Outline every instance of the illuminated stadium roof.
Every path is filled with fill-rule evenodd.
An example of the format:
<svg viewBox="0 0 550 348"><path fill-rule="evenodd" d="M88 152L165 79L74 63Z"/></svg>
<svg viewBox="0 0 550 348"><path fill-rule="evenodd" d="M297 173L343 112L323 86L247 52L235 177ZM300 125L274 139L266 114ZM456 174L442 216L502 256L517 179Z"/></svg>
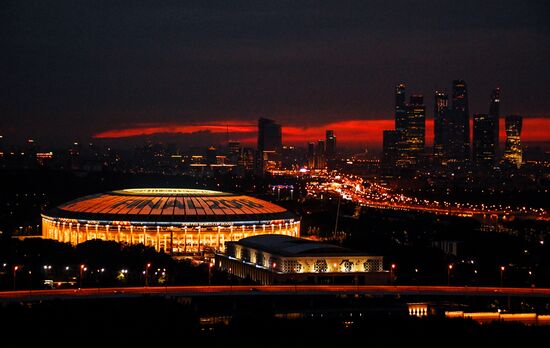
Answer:
<svg viewBox="0 0 550 348"><path fill-rule="evenodd" d="M139 188L114 191L87 196L65 203L50 211L45 215L53 218L95 221L101 223L127 221L131 223L139 223L170 224L196 222L229 223L233 222L244 223L262 223L266 221L283 220L292 220L296 217L284 208L263 200L248 196L207 190L162 188Z"/></svg>

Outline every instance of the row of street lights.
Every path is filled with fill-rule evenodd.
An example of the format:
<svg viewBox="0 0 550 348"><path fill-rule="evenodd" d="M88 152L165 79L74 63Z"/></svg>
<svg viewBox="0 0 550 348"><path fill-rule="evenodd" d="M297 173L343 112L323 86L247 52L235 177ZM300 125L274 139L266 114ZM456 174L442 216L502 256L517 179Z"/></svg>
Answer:
<svg viewBox="0 0 550 348"><path fill-rule="evenodd" d="M394 273L397 266L394 262L390 266L390 284L393 284L394 279ZM447 286L450 286L450 283L451 273L454 267L454 265L452 264L448 264L447 271ZM500 287L503 287L503 283L504 273L507 267L503 266L499 266L500 274ZM530 282L532 280L533 272L532 271L528 271L529 278ZM415 269L415 273L418 273L418 269L416 267ZM473 271L476 275L479 272L476 270Z"/></svg>
<svg viewBox="0 0 550 348"><path fill-rule="evenodd" d="M450 286L450 280L451 272L453 269L453 264L449 264L448 266L447 279L447 286ZM506 268L504 267L506 266L500 266L500 287L504 286L503 285L503 275ZM529 273L530 277L532 274L532 273L530 270ZM474 270L474 273L477 274L477 270Z"/></svg>
<svg viewBox="0 0 550 348"><path fill-rule="evenodd" d="M82 285L84 273L88 270L87 266L84 264L80 264L79 269L79 288L82 288ZM21 270L21 266L17 265L13 265L13 290L17 289L16 288L17 273ZM145 277L145 286L147 287L149 284L149 270L151 267L151 263L147 263L145 267L144 273ZM44 265L43 267L46 272L52 269L52 265ZM127 275L129 270L123 268L121 271L122 274ZM105 267L97 270L102 273L105 271ZM32 275L32 271L30 269L28 272L30 277ZM66 265L65 270L67 271L71 268ZM163 277L166 273L164 268L162 273ZM4 267L8 266L4 263Z"/></svg>
<svg viewBox="0 0 550 348"><path fill-rule="evenodd" d="M145 280L145 287L149 287L149 270L152 265L149 261L145 266L145 270L143 272ZM80 272L79 283L79 287L82 288L83 275L88 269L85 264L81 264L79 268ZM16 290L16 284L17 272L22 268L18 265L14 265L13 270L13 289ZM394 273L397 267L395 263L390 264L390 284L394 285L393 284L394 280ZM454 267L454 264L448 264L447 271L447 286L450 286L451 273ZM212 267L215 265L211 262L209 262L208 269L208 284L211 285ZM500 285L502 288L503 284L504 273L506 269L505 266L500 266ZM52 265L44 265L44 270L51 270ZM528 270L529 278L532 281L533 272ZM124 269L120 271L125 275L128 273L128 270ZM101 271L102 274L106 269L102 268L97 272ZM29 276L32 276L32 271L28 270ZM69 271L69 266L66 266L64 270ZM475 274L478 274L477 270L474 270ZM415 268L415 273L419 270ZM161 274L165 275L165 271ZM4 268L6 265L4 263Z"/></svg>

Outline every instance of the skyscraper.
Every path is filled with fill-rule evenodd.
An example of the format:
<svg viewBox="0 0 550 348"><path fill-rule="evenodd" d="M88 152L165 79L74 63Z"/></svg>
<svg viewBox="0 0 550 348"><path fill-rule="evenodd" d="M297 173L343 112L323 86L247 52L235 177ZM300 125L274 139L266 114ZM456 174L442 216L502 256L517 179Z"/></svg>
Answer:
<svg viewBox="0 0 550 348"><path fill-rule="evenodd" d="M446 93L437 91L435 92L434 121L434 159L435 163L440 164L444 161L445 154L444 149L445 149L444 142L445 144L445 139L446 117L448 109L448 97Z"/></svg>
<svg viewBox="0 0 550 348"><path fill-rule="evenodd" d="M462 80L454 80L453 85L452 108L454 112L454 120L457 121L457 132L453 135L461 137L462 147L462 156L456 160L468 161L470 157L470 139L469 116L469 111L467 87L466 82ZM459 139L454 140L458 141Z"/></svg>
<svg viewBox="0 0 550 348"><path fill-rule="evenodd" d="M463 126L463 117L462 113L452 109L447 109L443 111L443 131L442 129L443 137L443 160L442 162L448 165L459 165L463 164L464 160Z"/></svg>
<svg viewBox="0 0 550 348"><path fill-rule="evenodd" d="M315 168L318 169L324 169L326 166L325 145L325 141L323 140L318 140L317 145L315 151Z"/></svg>
<svg viewBox="0 0 550 348"><path fill-rule="evenodd" d="M405 84L401 83L395 87L395 133L389 133L385 134L386 144L390 149L395 147L396 155L395 165L399 167L412 167L418 164L419 159L424 150L425 140L425 107L423 103L423 96L420 94L410 96L410 103L406 104ZM396 144L391 145L392 141Z"/></svg>
<svg viewBox="0 0 550 348"><path fill-rule="evenodd" d="M405 91L406 85L401 83L395 87L395 130L400 131L404 131L407 124L407 117L406 96Z"/></svg>
<svg viewBox="0 0 550 348"><path fill-rule="evenodd" d="M313 169L315 169L315 146L316 146L315 142L310 142L308 143L307 152L307 165L310 170Z"/></svg>
<svg viewBox="0 0 550 348"><path fill-rule="evenodd" d="M326 140L325 138L326 144L326 152L325 150L327 160L332 160L335 158L336 154L336 137L333 130L326 130Z"/></svg>
<svg viewBox="0 0 550 348"><path fill-rule="evenodd" d="M490 102L489 113L488 115L492 118L495 125L494 135L495 153L497 157L500 152L499 149L499 133L500 111L500 88L495 88L492 93Z"/></svg>
<svg viewBox="0 0 550 348"><path fill-rule="evenodd" d="M505 121L506 135L506 141L505 146L504 159L505 163L518 168L522 165L522 154L523 154L521 141L522 121L522 116L511 115L506 117Z"/></svg>
<svg viewBox="0 0 550 348"><path fill-rule="evenodd" d="M272 119L260 118L258 124L258 169L262 174L265 170L268 161L276 160L277 155L281 155L282 143L282 134L281 125L275 123Z"/></svg>
<svg viewBox="0 0 550 348"><path fill-rule="evenodd" d="M419 94L415 94L410 96L410 103L407 105L406 122L405 128L402 136L404 147L404 151L407 163L406 166L413 166L418 164L422 153L424 152L425 140L425 106L423 102L423 95Z"/></svg>
<svg viewBox="0 0 550 348"><path fill-rule="evenodd" d="M385 168L392 168L396 166L398 155L398 150L397 145L399 141L399 132L395 130L383 130L383 159L382 163Z"/></svg>
<svg viewBox="0 0 550 348"><path fill-rule="evenodd" d="M409 165L408 155L406 151L407 146L405 142L405 130L407 126L407 116L406 93L406 87L404 83L399 83L395 88L395 130L398 134L397 135L397 141L396 145L397 151L397 155L396 166L404 167Z"/></svg>
<svg viewBox="0 0 550 348"><path fill-rule="evenodd" d="M495 163L496 154L495 133L496 130L494 117L492 115L480 114L473 115L473 141L472 156L474 164L478 167L489 169L493 167Z"/></svg>
<svg viewBox="0 0 550 348"><path fill-rule="evenodd" d="M274 151L280 153L282 146L282 134L281 125L277 124L273 120L264 118L260 118L258 125L258 152L267 151Z"/></svg>

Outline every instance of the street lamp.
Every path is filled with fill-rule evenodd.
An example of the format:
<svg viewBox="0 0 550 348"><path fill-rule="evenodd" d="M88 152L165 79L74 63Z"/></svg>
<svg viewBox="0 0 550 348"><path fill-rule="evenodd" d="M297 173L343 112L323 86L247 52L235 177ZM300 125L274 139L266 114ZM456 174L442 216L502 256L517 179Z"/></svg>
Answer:
<svg viewBox="0 0 550 348"><path fill-rule="evenodd" d="M503 287L503 274L505 270L505 266L501 266L500 269L500 286Z"/></svg>
<svg viewBox="0 0 550 348"><path fill-rule="evenodd" d="M80 276L79 281L80 285L79 288L82 288L83 273L86 269L85 265L83 264L81 264L80 267Z"/></svg>
<svg viewBox="0 0 550 348"><path fill-rule="evenodd" d="M447 276L448 274L447 281L448 279L447 283L447 286L450 286L450 275L453 268L453 266L454 265L450 264L448 266L448 270L447 274L448 272Z"/></svg>
<svg viewBox="0 0 550 348"><path fill-rule="evenodd" d="M210 287L211 283L211 276L212 276L211 272L213 265L213 263L212 260L209 264L208 269L208 284Z"/></svg>
<svg viewBox="0 0 550 348"><path fill-rule="evenodd" d="M17 289L16 288L16 275L19 268L19 266L14 266L13 271L13 290Z"/></svg>
<svg viewBox="0 0 550 348"><path fill-rule="evenodd" d="M101 284L103 280L103 274L105 270L105 268L99 268L101 269L97 269L96 272L95 280L96 282L98 294L100 292L100 288L102 284ZM93 274L93 271L92 272Z"/></svg>
<svg viewBox="0 0 550 348"><path fill-rule="evenodd" d="M390 269L390 284L393 284L393 273L396 268L396 264L394 263L392 263Z"/></svg>
<svg viewBox="0 0 550 348"><path fill-rule="evenodd" d="M148 276L149 268L151 267L151 263L147 263L146 265L145 274L145 287L149 286L148 285Z"/></svg>

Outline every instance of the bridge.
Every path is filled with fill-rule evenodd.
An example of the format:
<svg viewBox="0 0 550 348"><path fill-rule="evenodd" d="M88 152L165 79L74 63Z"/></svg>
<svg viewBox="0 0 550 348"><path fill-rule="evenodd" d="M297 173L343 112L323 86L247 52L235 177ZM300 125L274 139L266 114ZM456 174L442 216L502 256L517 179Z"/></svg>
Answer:
<svg viewBox="0 0 550 348"><path fill-rule="evenodd" d="M293 285L239 286L224 285L222 286L176 286L154 287L123 287L101 288L62 289L46 290L29 290L7 291L0 292L0 302L27 302L64 299L107 298L126 298L148 296L181 297L238 296L308 296L331 295L346 295L399 296L403 295L418 296L432 296L505 297L511 297L550 298L550 288L480 287L456 286L410 286L404 285L398 286L378 285L374 286L366 285Z"/></svg>

